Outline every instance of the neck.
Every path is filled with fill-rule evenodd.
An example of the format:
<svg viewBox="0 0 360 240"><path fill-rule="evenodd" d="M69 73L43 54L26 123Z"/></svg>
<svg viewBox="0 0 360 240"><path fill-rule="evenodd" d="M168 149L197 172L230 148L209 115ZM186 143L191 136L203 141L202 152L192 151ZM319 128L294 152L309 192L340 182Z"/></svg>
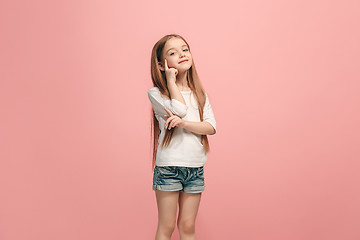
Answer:
<svg viewBox="0 0 360 240"><path fill-rule="evenodd" d="M187 88L188 88L187 77L187 71L181 73L179 72L176 78L176 84L180 89Z"/></svg>

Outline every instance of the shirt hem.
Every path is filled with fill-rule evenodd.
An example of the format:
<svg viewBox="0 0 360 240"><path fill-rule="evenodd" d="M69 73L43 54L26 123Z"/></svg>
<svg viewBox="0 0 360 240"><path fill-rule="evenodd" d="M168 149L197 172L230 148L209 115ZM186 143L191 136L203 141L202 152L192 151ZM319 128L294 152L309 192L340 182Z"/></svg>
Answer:
<svg viewBox="0 0 360 240"><path fill-rule="evenodd" d="M205 163L192 163L176 162L169 162L165 163L155 163L156 166L174 166L191 167L201 167L205 165Z"/></svg>

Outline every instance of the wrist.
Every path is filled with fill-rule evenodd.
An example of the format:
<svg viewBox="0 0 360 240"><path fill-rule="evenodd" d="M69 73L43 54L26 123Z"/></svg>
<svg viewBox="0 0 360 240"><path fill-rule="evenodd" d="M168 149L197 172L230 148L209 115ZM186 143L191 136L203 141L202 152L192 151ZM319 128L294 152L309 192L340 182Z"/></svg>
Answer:
<svg viewBox="0 0 360 240"><path fill-rule="evenodd" d="M188 125L188 121L183 120L182 127L184 129L186 129Z"/></svg>

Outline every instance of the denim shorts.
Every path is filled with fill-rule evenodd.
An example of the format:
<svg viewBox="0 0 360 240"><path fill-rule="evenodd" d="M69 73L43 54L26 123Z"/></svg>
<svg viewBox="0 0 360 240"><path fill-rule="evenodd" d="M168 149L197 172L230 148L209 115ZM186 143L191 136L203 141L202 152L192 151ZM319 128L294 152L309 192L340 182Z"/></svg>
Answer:
<svg viewBox="0 0 360 240"><path fill-rule="evenodd" d="M170 166L155 166L154 170L153 179L153 183L152 190L173 191L178 191L190 193L198 193L203 192L205 187L204 180L204 166L198 167L192 167Z"/></svg>

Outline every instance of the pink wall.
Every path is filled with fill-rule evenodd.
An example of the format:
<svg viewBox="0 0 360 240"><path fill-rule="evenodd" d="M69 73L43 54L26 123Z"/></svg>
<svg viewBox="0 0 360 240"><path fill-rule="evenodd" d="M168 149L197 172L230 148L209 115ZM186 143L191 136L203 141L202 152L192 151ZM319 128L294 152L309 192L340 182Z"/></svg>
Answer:
<svg viewBox="0 0 360 240"><path fill-rule="evenodd" d="M360 147L360 83L360 6L359 1L193 1L4 1L0 5L0 223L0 239L5 240L43 240L154 239L157 221L156 199L152 188L150 129L150 104L146 92L152 85L150 75L150 57L152 45L166 33L181 34L189 42L200 77L210 97L217 122L217 135L209 137L211 149L205 169L206 190L203 194L196 225L198 240L244 239L249 240L360 240L359 220L360 216ZM179 239L177 229L172 239Z"/></svg>

